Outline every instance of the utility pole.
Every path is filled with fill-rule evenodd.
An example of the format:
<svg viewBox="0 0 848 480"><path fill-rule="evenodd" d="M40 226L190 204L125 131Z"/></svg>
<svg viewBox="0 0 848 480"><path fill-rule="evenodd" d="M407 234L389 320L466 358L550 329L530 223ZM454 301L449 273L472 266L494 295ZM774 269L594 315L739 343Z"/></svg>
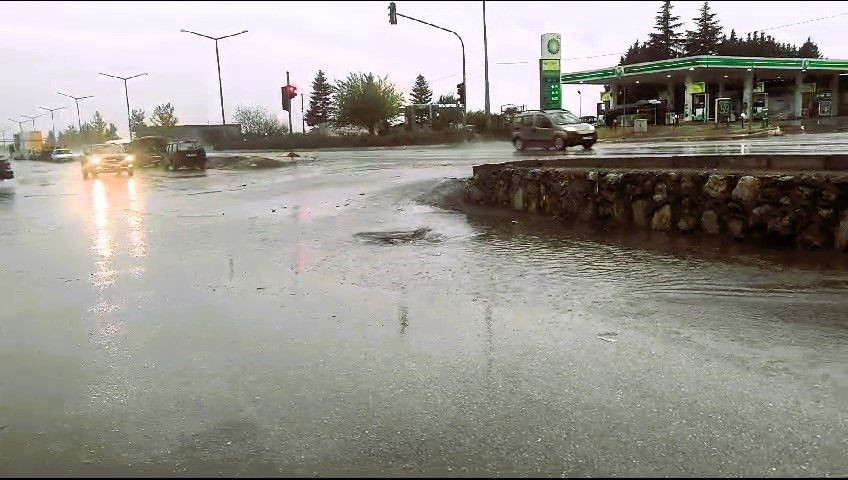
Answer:
<svg viewBox="0 0 848 480"><path fill-rule="evenodd" d="M53 134L53 138L54 146L55 146L57 140L55 128L54 113L55 111L60 110L66 108L64 107L52 108L41 107L37 107L39 108L50 112L51 118L51 129Z"/></svg>
<svg viewBox="0 0 848 480"><path fill-rule="evenodd" d="M467 101L466 74L466 63L464 42L461 36L456 32L440 26L417 19L403 14L397 13L395 2L390 2L389 9L390 24L396 24L396 17L401 17L427 25L453 34L458 38L461 44L462 54L462 83L465 98L463 104L463 125L465 128L466 122L466 117L467 109L466 105Z"/></svg>
<svg viewBox="0 0 848 480"><path fill-rule="evenodd" d="M290 134L291 136L293 133L292 117L291 110L291 106L289 106L288 115L288 119ZM287 79L286 88L286 92L288 92L288 88L290 85L290 76L288 71L286 71L286 81Z"/></svg>
<svg viewBox="0 0 848 480"><path fill-rule="evenodd" d="M57 92L58 94L71 98L75 100L77 112L78 122L78 132L81 132L81 125L79 105L79 100L81 100L89 98L93 98L93 96L89 96L77 97L60 92Z"/></svg>
<svg viewBox="0 0 848 480"><path fill-rule="evenodd" d="M302 131L305 135L305 125L304 104L304 94L302 93L300 94L301 100L301 104L302 124Z"/></svg>
<svg viewBox="0 0 848 480"><path fill-rule="evenodd" d="M129 140L132 141L132 135L130 105L128 96L127 81L136 77L148 75L146 72L142 73L128 77L122 77L109 74L105 73L98 73L102 75L122 80L124 84L126 101L129 136Z"/></svg>
<svg viewBox="0 0 848 480"><path fill-rule="evenodd" d="M483 20L483 33L484 55L484 66L485 88L485 109L486 125L487 131L490 127L490 118L491 116L490 105L489 74L487 40L486 9L486 1L482 0Z"/></svg>
<svg viewBox="0 0 848 480"><path fill-rule="evenodd" d="M191 31L181 29L180 32L185 33L189 33L209 39L214 40L215 42L215 47L217 67L219 83L219 90L221 113L221 119L222 129L226 124L224 109L220 63L220 59L218 45L219 40L239 35L248 32L248 29L237 33L218 37L214 37Z"/></svg>

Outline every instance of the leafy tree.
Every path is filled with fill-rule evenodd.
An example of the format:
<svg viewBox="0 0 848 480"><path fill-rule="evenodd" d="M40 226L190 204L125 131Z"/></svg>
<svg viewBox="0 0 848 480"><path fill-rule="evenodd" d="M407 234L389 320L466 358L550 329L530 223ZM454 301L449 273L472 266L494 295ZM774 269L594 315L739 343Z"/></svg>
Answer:
<svg viewBox="0 0 848 480"><path fill-rule="evenodd" d="M458 100L456 96L452 94L443 95L445 94L439 96L439 98L437 102L439 104L458 104Z"/></svg>
<svg viewBox="0 0 848 480"><path fill-rule="evenodd" d="M241 127L242 131L245 135L256 136L275 136L282 135L289 130L287 126L278 119L264 107L256 105L250 106L240 106L236 108L234 115L234 119Z"/></svg>
<svg viewBox="0 0 848 480"><path fill-rule="evenodd" d="M810 36L806 41L800 48L798 51L798 57L803 58L823 58L816 43L812 42Z"/></svg>
<svg viewBox="0 0 848 480"><path fill-rule="evenodd" d="M153 111L153 113L149 119L154 126L168 128L175 126L178 122L178 118L174 114L174 108L168 101L168 103L156 106Z"/></svg>
<svg viewBox="0 0 848 480"><path fill-rule="evenodd" d="M649 37L648 46L657 60L673 58L678 56L683 45L683 39L681 34L677 31L682 25L679 16L673 16L671 12L672 7L670 0L665 0L661 8L656 17L655 29L655 33L650 33Z"/></svg>
<svg viewBox="0 0 848 480"><path fill-rule="evenodd" d="M146 113L143 109L132 109L130 117L130 128L133 132L137 131L141 127L145 127L146 125L145 121Z"/></svg>
<svg viewBox="0 0 848 480"><path fill-rule="evenodd" d="M696 30L687 30L686 35L686 56L717 54L722 36L722 28L716 18L716 14L711 11L709 3L705 1L700 10L700 15L692 20L695 22Z"/></svg>
<svg viewBox="0 0 848 480"><path fill-rule="evenodd" d="M404 101L402 96L389 81L387 77L377 77L372 73L351 73L346 80L340 81L334 86L334 91L336 110L336 124L343 126L356 126L366 128L372 136L379 125L384 124L400 115Z"/></svg>
<svg viewBox="0 0 848 480"><path fill-rule="evenodd" d="M104 138L108 136L109 128L109 124L106 123L99 111L95 111L93 118L91 122L85 125L89 125L91 134L97 139Z"/></svg>
<svg viewBox="0 0 848 480"><path fill-rule="evenodd" d="M309 103L309 107L305 115L306 124L313 127L330 122L333 116L333 110L332 95L333 91L332 87L328 82L322 70L319 70L312 84L312 91Z"/></svg>

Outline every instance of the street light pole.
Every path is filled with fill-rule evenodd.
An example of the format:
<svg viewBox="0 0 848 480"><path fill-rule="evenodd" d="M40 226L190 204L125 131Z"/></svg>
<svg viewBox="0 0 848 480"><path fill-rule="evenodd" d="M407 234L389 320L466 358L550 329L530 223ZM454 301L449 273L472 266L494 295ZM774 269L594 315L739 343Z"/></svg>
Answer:
<svg viewBox="0 0 848 480"><path fill-rule="evenodd" d="M483 20L483 34L484 56L484 66L485 88L485 110L486 124L487 130L490 126L490 115L491 117L490 107L489 72L488 60L487 39L486 12L486 1L482 0Z"/></svg>
<svg viewBox="0 0 848 480"><path fill-rule="evenodd" d="M189 33L209 39L214 40L215 42L215 47L217 68L219 83L219 92L222 124L222 128L226 125L224 109L220 63L220 59L218 45L218 40L219 40L249 32L246 30L233 34L219 37L214 37L191 31L189 31L181 28L180 33Z"/></svg>
<svg viewBox="0 0 848 480"><path fill-rule="evenodd" d="M17 123L19 127L19 133L23 133L22 126L22 125L25 121L11 119L8 120L14 123Z"/></svg>
<svg viewBox="0 0 848 480"><path fill-rule="evenodd" d="M582 117L582 95L580 90L577 90L577 91L579 98L579 117Z"/></svg>
<svg viewBox="0 0 848 480"><path fill-rule="evenodd" d="M79 100L81 100L89 98L93 98L93 96L89 96L77 97L60 92L56 92L59 94L75 100L76 107L77 111L78 123L78 131L81 132L81 125L79 105Z"/></svg>
<svg viewBox="0 0 848 480"><path fill-rule="evenodd" d="M23 115L20 116L30 119L32 123L32 131L35 131L34 122L35 118L38 118L44 115L45 114L42 114L40 115L33 116Z"/></svg>
<svg viewBox="0 0 848 480"><path fill-rule="evenodd" d="M127 81L136 77L148 75L146 72L127 77L122 77L109 74L105 73L100 73L98 74L118 79L123 81L125 89L126 104L127 108L128 124L129 136L129 140L132 141L131 116L130 105L128 95Z"/></svg>
<svg viewBox="0 0 848 480"><path fill-rule="evenodd" d="M463 126L466 126L467 100L466 69L466 62L464 42L461 36L456 32L440 26L417 19L394 11L395 16L401 17L427 25L453 34L458 38L461 44L462 54L462 81L465 98L463 104Z"/></svg>
<svg viewBox="0 0 848 480"><path fill-rule="evenodd" d="M51 129L54 137L53 138L54 146L55 146L57 139L55 130L54 111L60 110L66 108L64 107L52 108L41 107L37 107L39 108L50 112L51 118Z"/></svg>

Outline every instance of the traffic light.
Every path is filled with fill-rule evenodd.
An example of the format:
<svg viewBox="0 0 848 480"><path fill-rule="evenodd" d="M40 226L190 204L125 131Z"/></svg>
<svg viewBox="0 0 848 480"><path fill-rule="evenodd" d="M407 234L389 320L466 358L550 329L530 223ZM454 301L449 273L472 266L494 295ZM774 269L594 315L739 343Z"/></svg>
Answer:
<svg viewBox="0 0 848 480"><path fill-rule="evenodd" d="M297 88L293 85L288 85L281 87L282 101L282 106L283 110L287 111L291 111L291 99L296 98L297 96Z"/></svg>
<svg viewBox="0 0 848 480"><path fill-rule="evenodd" d="M389 23L393 25L397 25L396 8L395 2L390 2L389 5Z"/></svg>
<svg viewBox="0 0 848 480"><path fill-rule="evenodd" d="M457 96L460 104L465 105L465 86L464 82L462 83L457 84Z"/></svg>

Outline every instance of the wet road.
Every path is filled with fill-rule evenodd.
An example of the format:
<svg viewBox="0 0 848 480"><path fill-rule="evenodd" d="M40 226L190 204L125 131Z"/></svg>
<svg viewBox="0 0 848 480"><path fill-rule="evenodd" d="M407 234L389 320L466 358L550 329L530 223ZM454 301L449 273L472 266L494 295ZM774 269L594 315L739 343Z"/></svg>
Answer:
<svg viewBox="0 0 848 480"><path fill-rule="evenodd" d="M506 214L463 213L427 204L476 163L517 159L503 144L472 147L323 152L295 167L249 172L138 172L135 178L107 176L83 182L77 166L16 161L17 186L0 196L0 474L451 475L818 476L847 474L848 350L848 264L830 254L761 251L730 244L657 235L554 230L546 219ZM746 143L746 148L800 148L782 140ZM597 150L625 152L621 144Z"/></svg>

